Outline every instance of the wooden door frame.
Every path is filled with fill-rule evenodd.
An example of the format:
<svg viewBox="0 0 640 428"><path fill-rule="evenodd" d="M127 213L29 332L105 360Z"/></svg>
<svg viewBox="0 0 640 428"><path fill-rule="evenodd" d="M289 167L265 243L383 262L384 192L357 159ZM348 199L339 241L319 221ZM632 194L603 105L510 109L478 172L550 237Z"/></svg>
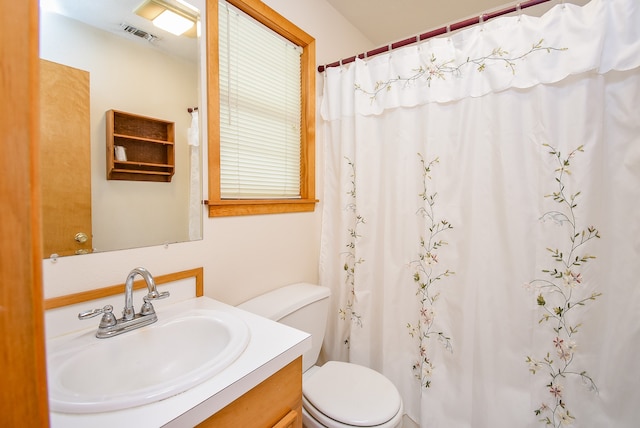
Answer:
<svg viewBox="0 0 640 428"><path fill-rule="evenodd" d="M39 25L37 0L0 0L0 73L0 137L2 141L0 159L0 198L2 206L0 225L0 333L1 339L0 366L3 374L0 390L0 426L49 426L49 418L46 379L46 361L44 343L44 324L42 276L41 229L38 143L39 127L38 117Z"/></svg>

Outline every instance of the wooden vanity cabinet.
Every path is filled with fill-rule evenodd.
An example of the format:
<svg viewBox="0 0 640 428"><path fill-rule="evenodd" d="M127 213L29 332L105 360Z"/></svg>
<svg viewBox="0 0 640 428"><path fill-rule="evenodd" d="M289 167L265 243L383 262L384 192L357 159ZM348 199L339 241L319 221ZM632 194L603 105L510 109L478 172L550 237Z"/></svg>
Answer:
<svg viewBox="0 0 640 428"><path fill-rule="evenodd" d="M302 356L298 358L224 408L201 423L198 427L234 428L239 427L264 428L302 428Z"/></svg>
<svg viewBox="0 0 640 428"><path fill-rule="evenodd" d="M174 147L175 129L174 122L167 121L124 112L115 110L109 110L106 115L106 142L107 180L147 181L170 182L175 171L175 152ZM115 146L125 147L126 160L117 160L115 154Z"/></svg>

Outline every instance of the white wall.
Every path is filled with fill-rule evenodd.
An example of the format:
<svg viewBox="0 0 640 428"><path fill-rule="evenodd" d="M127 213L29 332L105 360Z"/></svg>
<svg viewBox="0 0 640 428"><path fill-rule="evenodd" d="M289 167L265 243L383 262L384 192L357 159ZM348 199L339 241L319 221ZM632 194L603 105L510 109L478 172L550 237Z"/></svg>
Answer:
<svg viewBox="0 0 640 428"><path fill-rule="evenodd" d="M56 261L44 260L43 265L45 297L53 297L123 282L130 269L137 266L144 266L157 275L203 266L206 295L230 304L237 304L261 293L285 284L302 281L317 282L322 202L322 180L323 174L322 153L323 137L320 122L317 120L316 146L317 196L321 201L315 212L290 214L204 219L203 240L169 245L168 247L159 246L62 258ZM328 63L375 47L324 0L265 0L265 3L293 22L316 39L317 64ZM321 98L322 76L318 74L317 99ZM119 303L113 302L117 309Z"/></svg>

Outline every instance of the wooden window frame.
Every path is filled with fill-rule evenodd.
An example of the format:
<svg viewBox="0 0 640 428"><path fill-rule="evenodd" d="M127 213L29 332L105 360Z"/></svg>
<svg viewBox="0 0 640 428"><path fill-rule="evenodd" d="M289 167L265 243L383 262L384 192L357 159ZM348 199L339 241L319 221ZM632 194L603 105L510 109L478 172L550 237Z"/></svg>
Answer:
<svg viewBox="0 0 640 428"><path fill-rule="evenodd" d="M209 168L208 189L209 196L208 203L209 217L232 216L300 212L313 212L317 201L315 196L315 39L290 22L259 0L226 0L227 2L303 49L301 57L301 86L302 94L300 195L300 199L222 199L220 189L220 113L218 25L218 0L208 0L207 5L207 82L208 98L208 164Z"/></svg>

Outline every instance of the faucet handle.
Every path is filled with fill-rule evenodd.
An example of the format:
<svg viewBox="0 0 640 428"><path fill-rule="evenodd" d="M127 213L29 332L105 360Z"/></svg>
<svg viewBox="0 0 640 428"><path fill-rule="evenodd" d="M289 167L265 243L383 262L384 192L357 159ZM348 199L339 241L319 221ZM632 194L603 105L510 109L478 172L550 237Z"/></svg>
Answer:
<svg viewBox="0 0 640 428"><path fill-rule="evenodd" d="M145 316L155 313L155 311L151 302L153 300L158 300L166 298L170 296L170 292L163 292L159 293L155 289L142 298L144 302L141 309L140 314Z"/></svg>
<svg viewBox="0 0 640 428"><path fill-rule="evenodd" d="M94 317L101 314L103 315L99 326L102 327L107 327L115 325L118 322L112 312L114 307L111 305L106 305L101 309L94 309L82 312L78 314L78 319L82 320Z"/></svg>
<svg viewBox="0 0 640 428"><path fill-rule="evenodd" d="M146 302L150 300L158 300L166 298L170 296L170 293L167 291L163 292L159 292L155 290L150 292L142 299Z"/></svg>
<svg viewBox="0 0 640 428"><path fill-rule="evenodd" d="M81 320L92 318L98 315L113 311L113 306L111 305L107 305L100 309L94 309L82 312L78 314L78 318Z"/></svg>

